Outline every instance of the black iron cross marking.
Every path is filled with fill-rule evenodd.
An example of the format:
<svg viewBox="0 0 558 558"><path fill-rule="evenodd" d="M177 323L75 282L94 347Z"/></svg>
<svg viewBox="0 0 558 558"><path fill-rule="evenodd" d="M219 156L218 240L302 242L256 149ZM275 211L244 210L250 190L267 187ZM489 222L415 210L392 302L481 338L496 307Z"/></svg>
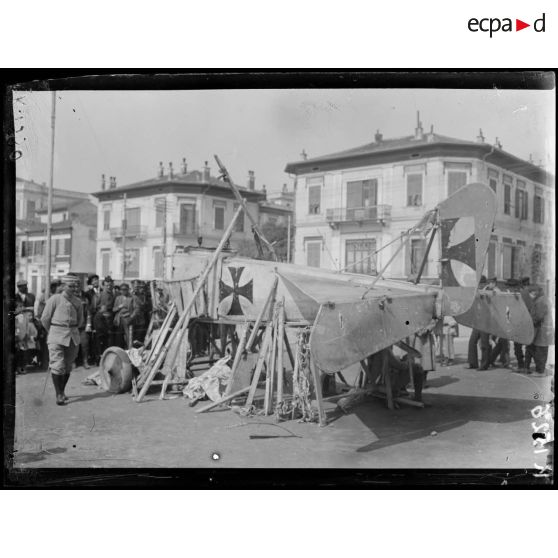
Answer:
<svg viewBox="0 0 558 558"><path fill-rule="evenodd" d="M220 280L220 302L228 296L233 295L233 300L228 315L243 315L242 306L241 308L239 297L242 296L249 300L251 304L253 301L253 280L250 280L247 284L240 287L239 284L241 275L245 267L233 268L235 267L228 267L232 280L233 286L231 287Z"/></svg>

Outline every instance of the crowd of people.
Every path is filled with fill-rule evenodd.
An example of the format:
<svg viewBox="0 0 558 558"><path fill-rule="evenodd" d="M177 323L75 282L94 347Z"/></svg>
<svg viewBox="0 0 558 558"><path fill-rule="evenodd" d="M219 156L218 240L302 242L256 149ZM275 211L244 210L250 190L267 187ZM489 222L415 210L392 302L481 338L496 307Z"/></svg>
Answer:
<svg viewBox="0 0 558 558"><path fill-rule="evenodd" d="M151 302L144 281L133 281L131 285L124 282L116 285L110 276L105 277L101 285L98 274L88 275L86 289L81 289L79 276L71 273L60 280L51 281L48 295L44 292L37 297L28 291L27 281L18 281L15 302L16 340L16 370L18 374L25 373L26 366L33 364L44 370L49 364L48 330L41 321L48 302L52 297L66 292L65 282L68 276L76 279L78 286L77 291L72 293L80 302L83 319L78 326L79 348L75 361L87 368L98 363L106 347L117 346L125 349L130 348L134 340L143 341L150 318Z"/></svg>
<svg viewBox="0 0 558 558"><path fill-rule="evenodd" d="M530 285L529 277L525 277L520 280L509 279L506 283L506 290L510 292L519 292L530 314L535 331L535 335L531 344L524 346L519 343L514 342L514 354L517 364L516 371L520 373L531 374L531 363L534 362L535 372L541 374L545 373L548 356L548 347L554 345L554 332L551 307L542 287L538 285ZM500 366L511 369L510 340L503 338L498 338L474 328L469 339L468 352L468 369L486 370ZM491 278L487 281L483 276L480 287L484 291L502 292L497 286L497 278ZM478 357L478 348L480 344L480 364Z"/></svg>

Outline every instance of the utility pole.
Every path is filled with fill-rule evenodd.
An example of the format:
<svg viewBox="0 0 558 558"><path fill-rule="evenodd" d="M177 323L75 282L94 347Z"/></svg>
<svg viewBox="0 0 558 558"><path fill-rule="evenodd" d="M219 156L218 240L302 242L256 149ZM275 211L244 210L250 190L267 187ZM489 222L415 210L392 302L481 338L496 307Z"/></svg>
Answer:
<svg viewBox="0 0 558 558"><path fill-rule="evenodd" d="M163 270L163 280L166 280L166 273L167 261L166 257L167 251L167 199L165 196L164 200L163 211L164 211L163 222L163 248L162 252Z"/></svg>
<svg viewBox="0 0 558 558"><path fill-rule="evenodd" d="M127 226L126 209L126 205L127 195L125 192L123 195L123 208L122 233L123 237L122 244L123 255L122 270L122 280L125 281L126 271L126 244Z"/></svg>
<svg viewBox="0 0 558 558"><path fill-rule="evenodd" d="M288 217L288 221L287 240L287 263L291 263L291 217L289 213Z"/></svg>
<svg viewBox="0 0 558 558"><path fill-rule="evenodd" d="M45 293L45 299L48 298L50 290L51 274L51 252L52 220L53 191L54 169L55 128L56 102L56 92L52 90L52 102L51 125L51 149L50 172L50 178L47 202L47 220L46 243L46 260L45 283L44 287Z"/></svg>

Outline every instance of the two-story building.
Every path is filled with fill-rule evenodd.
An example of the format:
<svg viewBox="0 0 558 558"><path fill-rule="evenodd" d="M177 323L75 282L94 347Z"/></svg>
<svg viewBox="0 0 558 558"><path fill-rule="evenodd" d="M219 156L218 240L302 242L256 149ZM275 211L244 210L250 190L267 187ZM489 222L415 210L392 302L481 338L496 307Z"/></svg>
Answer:
<svg viewBox="0 0 558 558"><path fill-rule="evenodd" d="M86 274L95 271L95 254L97 219L97 207L87 199L75 202L57 204L52 207L51 230L51 274L53 278L61 277L69 271ZM46 271L46 253L48 212L46 208L35 210L39 220L34 222L17 221L16 236L17 257L16 262L16 275L18 280L23 279L28 281L30 291L36 294L43 290Z"/></svg>
<svg viewBox="0 0 558 558"><path fill-rule="evenodd" d="M538 166L504 151L500 143L489 145L480 131L476 141L466 141L424 131L419 120L414 135L395 139L384 139L378 131L374 142L340 152L287 164L285 171L295 176L296 194L296 218L295 263L375 275L386 263L398 247L400 235L417 223L424 213L467 183L480 182L490 185L497 197L497 215L485 266L485 274L503 279L528 276L535 281L542 281L553 276L554 256L554 176ZM405 250L395 257L385 277L407 278L416 274L426 249L426 239L418 235L411 238ZM439 278L439 244L433 244L422 279L434 282ZM391 244L376 254L378 248Z"/></svg>
<svg viewBox="0 0 558 558"><path fill-rule="evenodd" d="M21 221L39 221L36 210L46 209L48 197L48 188L45 183L39 184L32 180L28 180L18 177L16 180L16 220ZM79 201L88 200L88 194L59 188L53 188L53 205L68 204L72 204Z"/></svg>
<svg viewBox="0 0 558 558"><path fill-rule="evenodd" d="M173 277L173 256L182 252L189 246L213 247L217 245L238 207L234 194L225 182L211 175L210 167L206 163L203 171L189 170L184 158L180 171L175 173L171 163L166 170L160 162L158 177L139 182L117 187L115 180L111 180L108 186L100 191L93 194L99 201L98 213L97 272L102 277L109 275L116 279L168 279ZM260 209L259 202L265 200L265 193L255 189L254 173L250 172L247 187L239 187L253 217L259 221ZM230 238L230 249L238 248L244 241L253 239L249 219L242 213Z"/></svg>

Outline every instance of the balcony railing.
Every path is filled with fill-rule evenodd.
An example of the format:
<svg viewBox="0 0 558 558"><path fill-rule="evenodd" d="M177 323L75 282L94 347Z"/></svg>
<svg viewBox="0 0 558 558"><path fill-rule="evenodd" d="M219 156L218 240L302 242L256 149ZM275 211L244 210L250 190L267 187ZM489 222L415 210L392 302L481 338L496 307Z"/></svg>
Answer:
<svg viewBox="0 0 558 558"><path fill-rule="evenodd" d="M387 205L383 205L355 208L346 208L346 207L331 209L327 209L326 216L327 221L331 224L347 223L354 222L367 222L385 224L386 222L391 220L391 205Z"/></svg>
<svg viewBox="0 0 558 558"><path fill-rule="evenodd" d="M197 238L199 235L199 227L190 225L185 225L178 223L173 223L173 235L180 237L192 237Z"/></svg>
<svg viewBox="0 0 558 558"><path fill-rule="evenodd" d="M128 225L125 231L126 238L144 239L147 234L147 227L139 225ZM110 228L110 235L112 240L122 239L124 236L124 227L119 227L117 228Z"/></svg>

